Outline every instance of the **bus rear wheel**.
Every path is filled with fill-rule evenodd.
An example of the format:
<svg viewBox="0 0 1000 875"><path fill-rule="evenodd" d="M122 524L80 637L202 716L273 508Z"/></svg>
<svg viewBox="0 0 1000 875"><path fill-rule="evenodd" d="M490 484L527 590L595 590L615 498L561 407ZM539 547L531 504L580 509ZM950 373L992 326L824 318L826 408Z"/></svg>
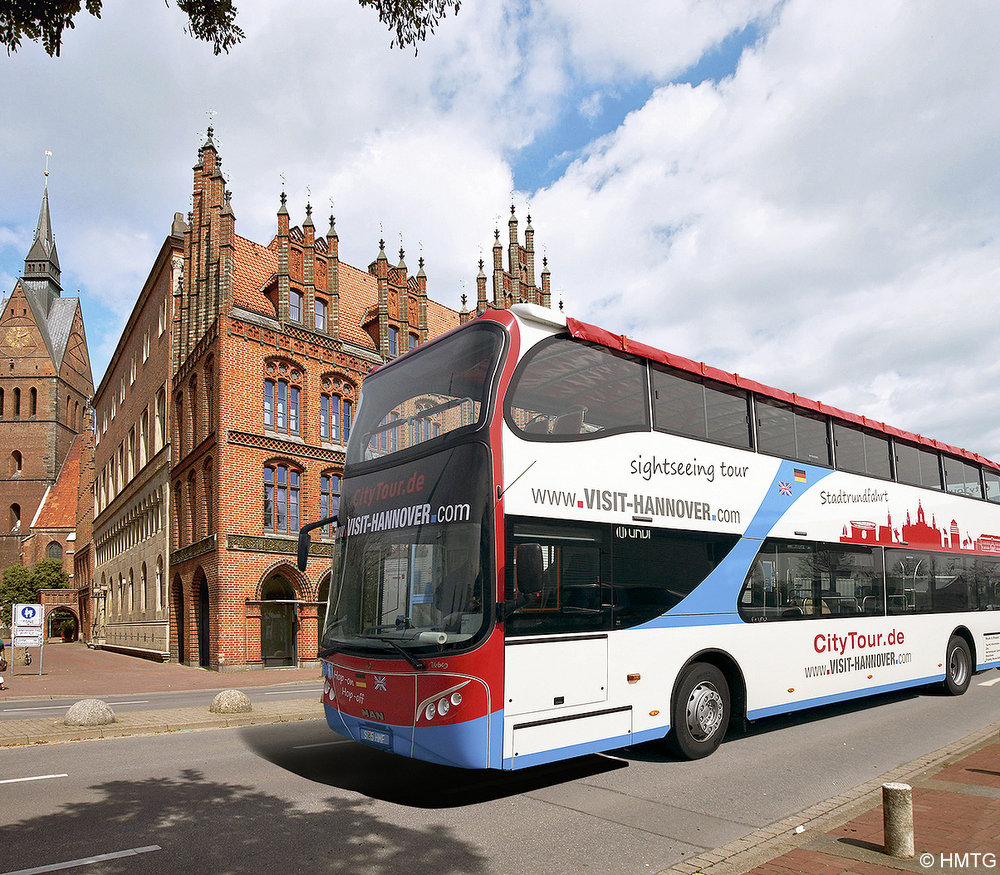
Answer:
<svg viewBox="0 0 1000 875"><path fill-rule="evenodd" d="M714 666L706 663L694 663L685 670L681 677L672 707L671 729L667 740L671 748L682 757L693 760L708 756L716 750L725 735L730 720L730 694L728 685L722 672Z"/></svg>
<svg viewBox="0 0 1000 875"><path fill-rule="evenodd" d="M957 635L952 635L947 646L945 666L946 670L945 685L948 692L953 695L962 695L967 689L970 684L972 673L972 661L970 648L965 639Z"/></svg>

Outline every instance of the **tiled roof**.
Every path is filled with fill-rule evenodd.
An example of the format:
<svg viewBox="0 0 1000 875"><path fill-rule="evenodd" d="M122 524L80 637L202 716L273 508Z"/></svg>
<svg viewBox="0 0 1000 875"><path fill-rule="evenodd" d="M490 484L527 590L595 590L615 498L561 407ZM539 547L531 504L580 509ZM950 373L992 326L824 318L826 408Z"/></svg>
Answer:
<svg viewBox="0 0 1000 875"><path fill-rule="evenodd" d="M273 251L238 235L234 235L235 249L233 270L231 284L231 297L234 304L245 309L273 318L277 317L273 304L261 291L276 272L278 265L278 255Z"/></svg>
<svg viewBox="0 0 1000 875"><path fill-rule="evenodd" d="M278 258L274 242L267 248L235 234L235 253L231 292L233 303L247 310L277 319L274 306L262 290L275 278L278 266ZM340 260L338 264L339 298L339 331L342 339L366 349L375 350L376 346L371 337L362 327L367 309L378 309L378 290L376 278L369 273ZM457 312L429 298L427 309L428 330L431 338L460 324Z"/></svg>
<svg viewBox="0 0 1000 875"><path fill-rule="evenodd" d="M32 529L74 529L76 524L77 502L77 491L79 486L82 449L83 441L81 436L77 434L64 462L58 478L49 490L33 521Z"/></svg>

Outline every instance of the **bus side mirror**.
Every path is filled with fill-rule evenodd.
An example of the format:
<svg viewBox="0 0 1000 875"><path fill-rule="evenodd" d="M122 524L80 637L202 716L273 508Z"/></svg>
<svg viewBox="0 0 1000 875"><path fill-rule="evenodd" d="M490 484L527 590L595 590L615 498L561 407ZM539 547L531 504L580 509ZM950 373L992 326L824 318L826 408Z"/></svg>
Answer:
<svg viewBox="0 0 1000 875"><path fill-rule="evenodd" d="M524 594L533 594L539 592L542 588L542 554L541 545L537 543L525 543L517 546L516 553L516 576L518 592Z"/></svg>
<svg viewBox="0 0 1000 875"><path fill-rule="evenodd" d="M311 543L310 532L314 529L337 522L337 517L328 517L300 528L298 536L297 549L297 565L299 570L305 571Z"/></svg>

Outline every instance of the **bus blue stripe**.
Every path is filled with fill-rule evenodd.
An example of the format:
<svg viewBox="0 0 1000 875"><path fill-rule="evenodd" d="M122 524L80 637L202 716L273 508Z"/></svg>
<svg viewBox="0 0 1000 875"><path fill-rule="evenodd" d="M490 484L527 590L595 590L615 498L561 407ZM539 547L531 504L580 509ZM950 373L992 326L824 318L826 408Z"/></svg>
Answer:
<svg viewBox="0 0 1000 875"><path fill-rule="evenodd" d="M781 704L748 712L748 719L753 720L800 710L862 698L914 687L926 685L944 680L944 673L923 678L872 687L867 687L835 694Z"/></svg>

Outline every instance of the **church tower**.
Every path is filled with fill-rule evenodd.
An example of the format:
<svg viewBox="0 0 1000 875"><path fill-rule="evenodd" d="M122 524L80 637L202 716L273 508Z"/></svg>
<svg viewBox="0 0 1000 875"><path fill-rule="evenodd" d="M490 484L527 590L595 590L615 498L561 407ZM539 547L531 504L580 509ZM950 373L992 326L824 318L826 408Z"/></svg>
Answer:
<svg viewBox="0 0 1000 875"><path fill-rule="evenodd" d="M46 182L33 243L25 259L24 271L0 309L0 569L22 562L21 544L48 489L55 483L77 434L82 431L87 400L93 393L93 383L79 298L62 297L61 271L52 228ZM52 544L46 554L61 557L66 545Z"/></svg>

